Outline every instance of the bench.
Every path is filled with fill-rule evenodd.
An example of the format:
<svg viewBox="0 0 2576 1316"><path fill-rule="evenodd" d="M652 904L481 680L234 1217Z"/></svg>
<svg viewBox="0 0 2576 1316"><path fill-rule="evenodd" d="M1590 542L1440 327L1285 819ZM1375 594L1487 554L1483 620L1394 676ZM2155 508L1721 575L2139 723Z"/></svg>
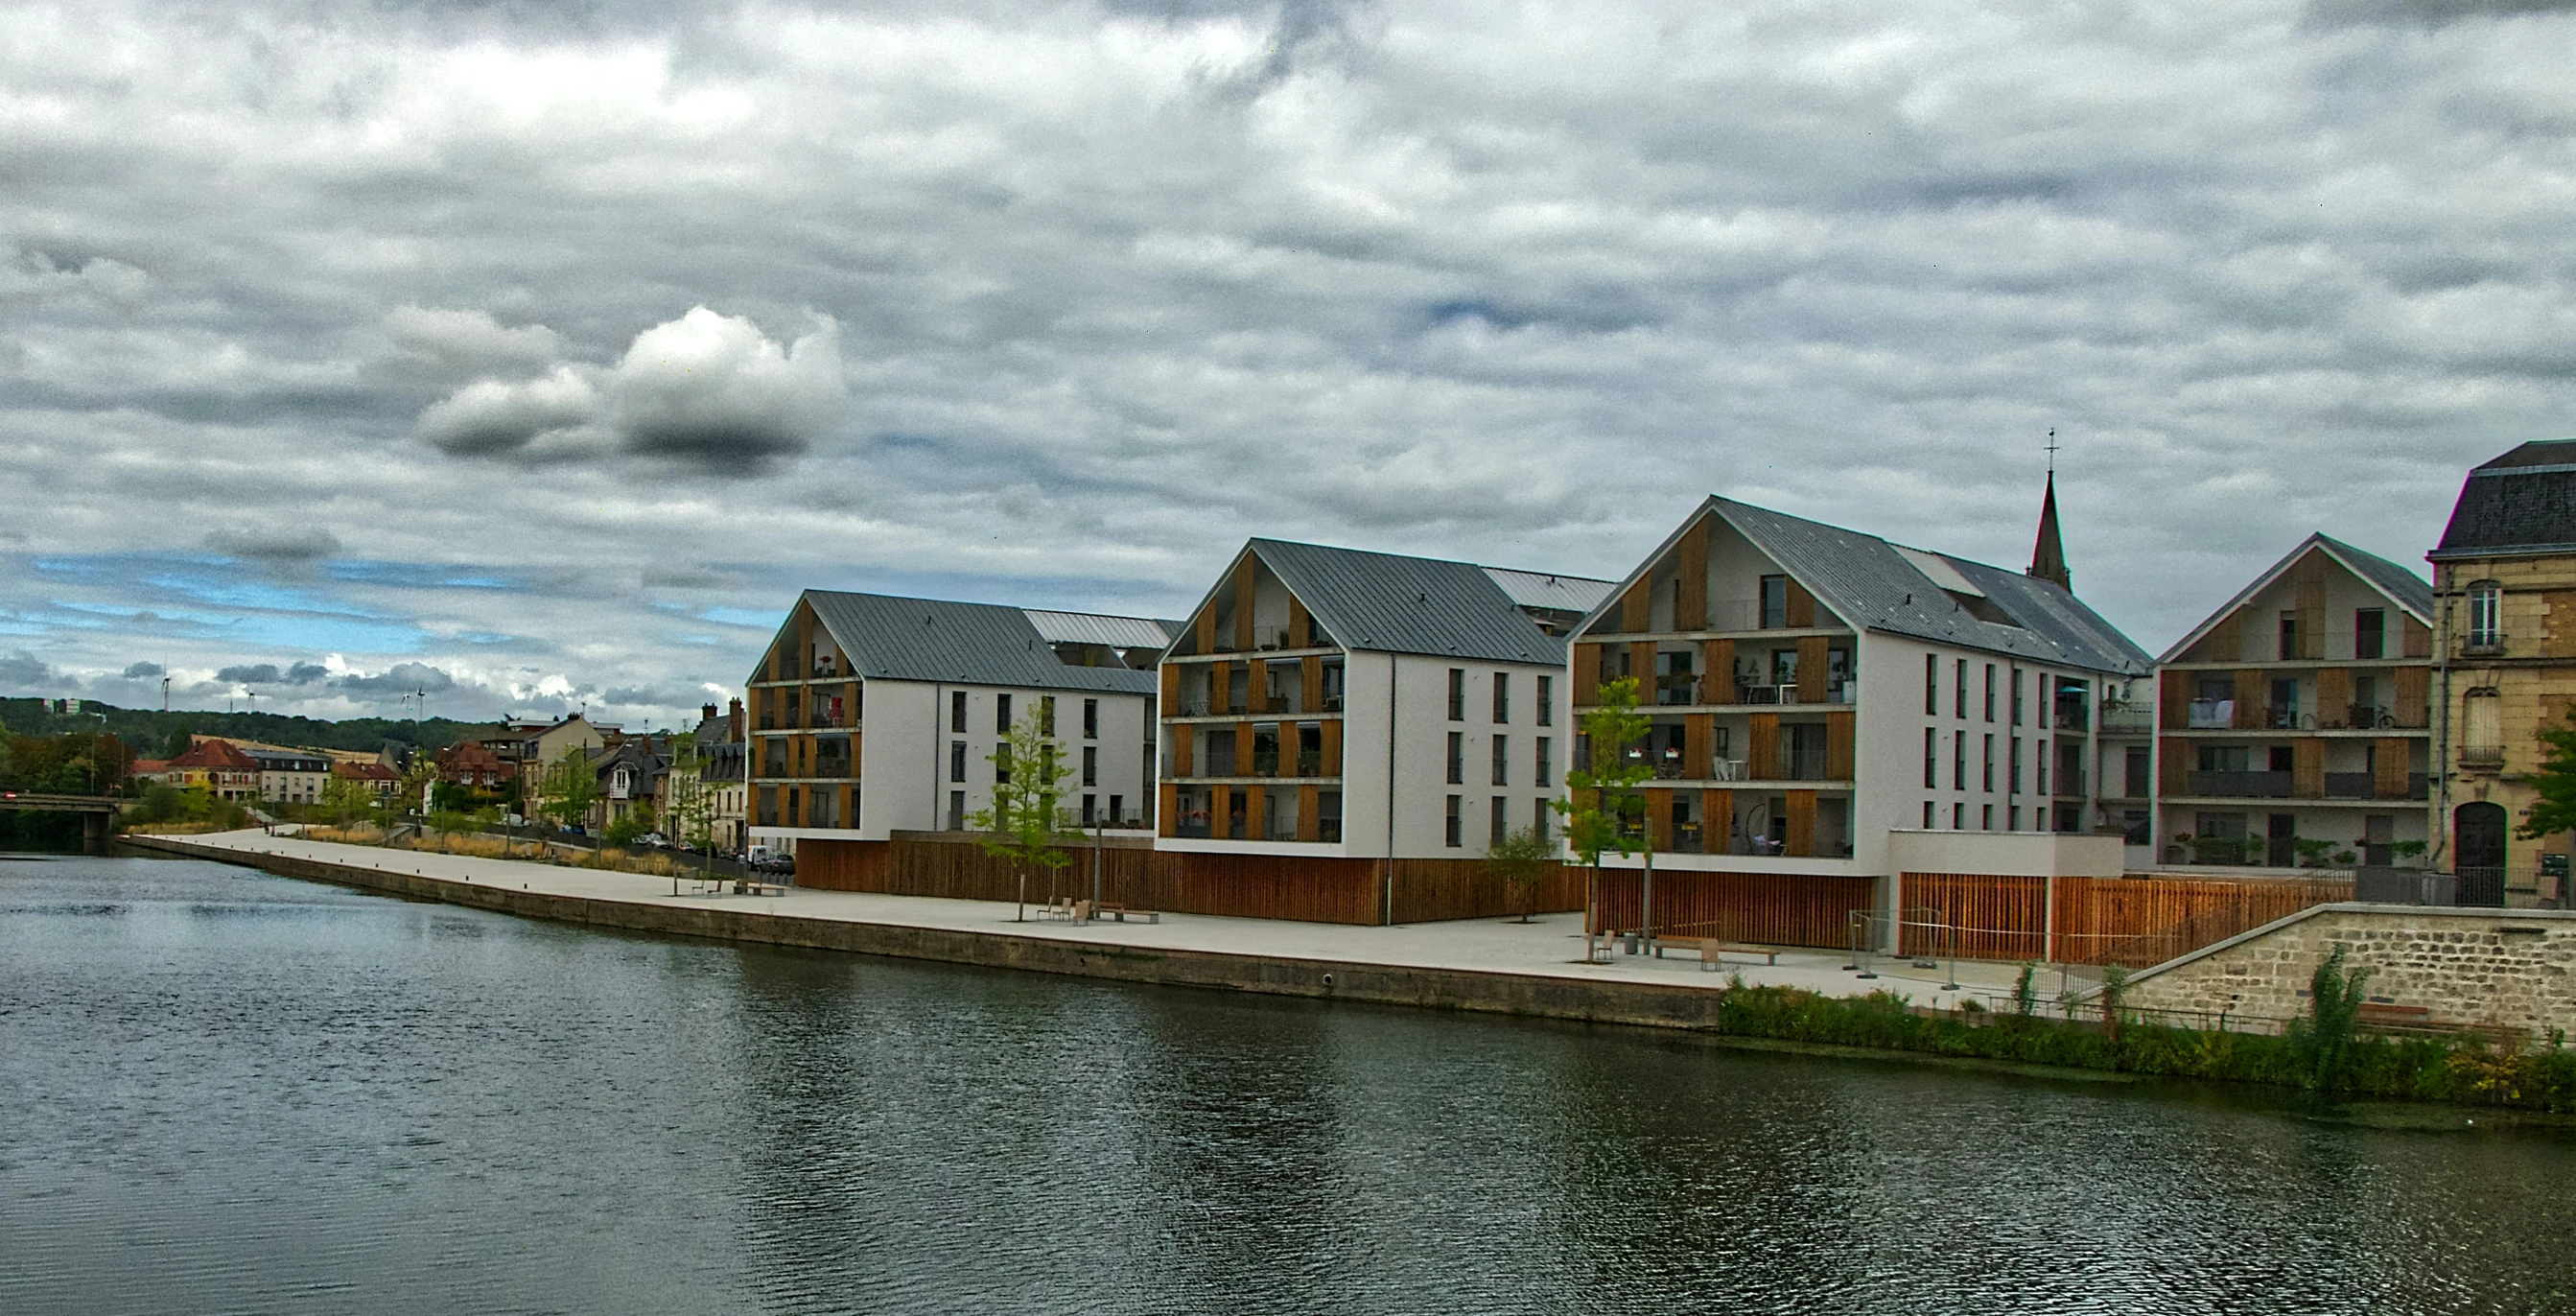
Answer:
<svg viewBox="0 0 2576 1316"><path fill-rule="evenodd" d="M788 889L785 885L750 879L746 879L736 883L736 892L748 895L782 897L787 893Z"/></svg>
<svg viewBox="0 0 2576 1316"><path fill-rule="evenodd" d="M1129 909L1121 904L1103 902L1092 911L1094 918L1114 919L1123 923L1132 920L1159 924L1159 911Z"/></svg>
<svg viewBox="0 0 2576 1316"><path fill-rule="evenodd" d="M1720 958L1723 953L1762 957L1766 965L1776 967L1778 951L1771 948L1747 944L1727 942L1711 938L1667 938L1656 941L1655 955L1662 959L1667 949L1690 949L1698 955L1704 970L1715 971L1720 965Z"/></svg>

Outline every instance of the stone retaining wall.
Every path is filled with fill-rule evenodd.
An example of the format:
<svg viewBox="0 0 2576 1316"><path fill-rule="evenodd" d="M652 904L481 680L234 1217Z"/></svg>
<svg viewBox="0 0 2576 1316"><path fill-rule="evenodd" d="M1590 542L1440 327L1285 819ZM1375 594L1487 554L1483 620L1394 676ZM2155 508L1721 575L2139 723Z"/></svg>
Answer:
<svg viewBox="0 0 2576 1316"><path fill-rule="evenodd" d="M2134 1007L2227 1014L2276 1025L2309 1012L2309 985L2317 967L2337 944L2347 947L2347 965L2371 969L2365 994L2389 1016L2423 1010L2425 1023L2518 1030L2539 1039L2560 1028L2576 1034L2576 912L2376 906L2344 903L2314 907L2134 977L2125 999Z"/></svg>

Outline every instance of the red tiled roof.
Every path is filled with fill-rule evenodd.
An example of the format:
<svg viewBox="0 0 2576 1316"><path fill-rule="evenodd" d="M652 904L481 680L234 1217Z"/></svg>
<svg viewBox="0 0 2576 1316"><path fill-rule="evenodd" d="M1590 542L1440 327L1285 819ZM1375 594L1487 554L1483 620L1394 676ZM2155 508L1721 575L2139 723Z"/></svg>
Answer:
<svg viewBox="0 0 2576 1316"><path fill-rule="evenodd" d="M335 777L365 781L388 780L400 780L400 774L384 764L373 762L338 762L333 765L332 773Z"/></svg>
<svg viewBox="0 0 2576 1316"><path fill-rule="evenodd" d="M260 769L259 763L241 750L222 740L204 740L196 743L186 752L168 762L168 768L256 772Z"/></svg>

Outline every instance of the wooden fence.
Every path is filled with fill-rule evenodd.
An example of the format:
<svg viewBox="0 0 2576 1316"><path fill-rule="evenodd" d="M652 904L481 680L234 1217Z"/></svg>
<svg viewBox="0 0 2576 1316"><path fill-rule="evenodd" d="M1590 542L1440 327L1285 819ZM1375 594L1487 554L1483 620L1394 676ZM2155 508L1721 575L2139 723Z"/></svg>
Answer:
<svg viewBox="0 0 2576 1316"><path fill-rule="evenodd" d="M1843 948L1850 944L1851 912L1873 910L1880 881L1870 877L1674 870L1658 870L1653 883L1653 922L1657 937L1705 937L1774 945ZM1640 926L1644 875L1635 869L1604 869L1592 922L1594 930L1626 930Z"/></svg>
<svg viewBox="0 0 2576 1316"><path fill-rule="evenodd" d="M1950 954L1953 936L1961 958L2063 962L2146 968L2317 904L2352 899L2351 878L2047 877L1906 873L1901 882L1900 953L1933 957Z"/></svg>
<svg viewBox="0 0 2576 1316"><path fill-rule="evenodd" d="M1396 860L1391 891L1385 861L1328 857L1158 852L1134 838L1118 838L1098 851L1101 899L1108 902L1164 912L1349 924L1380 924L1391 908L1397 923L1518 915L1524 899L1473 860ZM799 845L797 883L819 889L1006 902L1091 898L1095 855L1089 847L1074 848L1071 865L1051 875L1039 869L1023 875L1010 859L986 853L969 834L907 833L885 842L806 840ZM1525 896L1533 913L1581 909L1581 872L1550 865Z"/></svg>

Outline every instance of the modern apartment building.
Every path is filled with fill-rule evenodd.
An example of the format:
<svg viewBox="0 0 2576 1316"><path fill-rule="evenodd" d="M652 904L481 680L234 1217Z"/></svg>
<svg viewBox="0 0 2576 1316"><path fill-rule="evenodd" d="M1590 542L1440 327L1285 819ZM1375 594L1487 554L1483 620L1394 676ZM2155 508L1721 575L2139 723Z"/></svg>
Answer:
<svg viewBox="0 0 2576 1316"><path fill-rule="evenodd" d="M1602 682L1633 675L1653 723L1644 743L1629 750L1654 770L1637 828L1650 834L1658 869L1880 877L1889 873L1892 833L2088 833L2104 819L2091 765L2100 762L2099 714L2106 692L2150 671L2152 659L2067 591L2051 515L2030 573L2018 573L1711 496L1581 621L1571 659L1575 713L1594 704Z"/></svg>
<svg viewBox="0 0 2576 1316"><path fill-rule="evenodd" d="M2461 903L2569 905L2567 834L2529 840L2515 834L2535 796L2529 781L2545 752L2539 733L2566 725L2567 710L2576 706L2576 439L2527 443L2470 471L2432 562L2437 613L2434 653L2434 839L2444 868L2460 874Z"/></svg>
<svg viewBox="0 0 2576 1316"><path fill-rule="evenodd" d="M259 764L259 799L269 802L317 804L331 771L331 759L321 752L274 748L246 747L242 751Z"/></svg>
<svg viewBox="0 0 2576 1316"><path fill-rule="evenodd" d="M2401 566L2318 533L2309 537L2166 651L2158 665L2156 857L2162 862L2287 867L2340 860L2385 865L2424 848L2432 753L2428 694L2433 665L2434 595L2426 581Z"/></svg>
<svg viewBox="0 0 2576 1316"><path fill-rule="evenodd" d="M1083 825L1140 826L1150 810L1156 661L1171 633L1157 620L855 593L809 590L802 595L747 681L749 841L796 851L801 869L816 847L880 847L897 831L964 830L975 813L990 808L997 775L1010 769L992 761L1001 738L1031 713L1050 726L1072 771L1063 808ZM853 850L830 861L869 862L863 850Z"/></svg>
<svg viewBox="0 0 2576 1316"><path fill-rule="evenodd" d="M1161 784L1157 850L1186 854L1294 856L1321 865L1477 857L1503 833L1548 825L1571 743L1563 635L1608 589L1604 581L1255 538L1247 543L1181 628L1161 664Z"/></svg>

